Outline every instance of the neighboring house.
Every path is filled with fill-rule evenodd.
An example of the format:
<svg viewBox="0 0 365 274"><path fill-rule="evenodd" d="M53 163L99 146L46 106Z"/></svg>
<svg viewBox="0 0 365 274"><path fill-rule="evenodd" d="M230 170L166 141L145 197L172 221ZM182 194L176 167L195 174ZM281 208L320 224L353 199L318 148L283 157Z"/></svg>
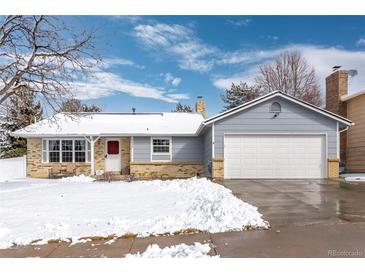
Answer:
<svg viewBox="0 0 365 274"><path fill-rule="evenodd" d="M326 78L326 109L332 112L336 113L353 121L354 125L346 131L341 132L341 148L340 159L345 165L347 172L365 172L365 91L356 92L351 95L348 94L348 71L343 70L336 71Z"/></svg>
<svg viewBox="0 0 365 274"><path fill-rule="evenodd" d="M211 177L218 179L229 178L317 178L338 177L339 161L339 131L351 125L352 121L277 91L273 92L247 103L204 120L205 106L203 99L199 99L196 106L197 113L84 113L73 119L64 114L57 114L53 119L57 118L57 123L46 119L13 133L14 136L24 137L28 139L27 174L32 177L47 177L49 169L56 163L75 167L78 174L82 173L94 175L96 171L108 171L120 174L138 174L141 178L157 174L167 177L188 177L197 175Z"/></svg>

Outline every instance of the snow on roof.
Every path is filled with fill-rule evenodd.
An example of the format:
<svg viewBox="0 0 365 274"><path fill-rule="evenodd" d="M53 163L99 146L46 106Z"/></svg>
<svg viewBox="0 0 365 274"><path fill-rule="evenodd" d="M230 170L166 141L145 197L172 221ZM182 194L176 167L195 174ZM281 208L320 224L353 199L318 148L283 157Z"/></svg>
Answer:
<svg viewBox="0 0 365 274"><path fill-rule="evenodd" d="M60 113L19 130L12 133L13 136L29 138L30 137L74 136L119 136L123 135L128 136L132 135L136 136L165 135L196 135L203 123L204 119L200 114L194 113L187 113L167 112L165 113L83 113L71 116L70 114Z"/></svg>
<svg viewBox="0 0 365 274"><path fill-rule="evenodd" d="M350 95L346 95L341 97L341 101L345 102L346 101L350 100L351 99L359 96L365 94L365 90L363 90L358 92L357 92Z"/></svg>

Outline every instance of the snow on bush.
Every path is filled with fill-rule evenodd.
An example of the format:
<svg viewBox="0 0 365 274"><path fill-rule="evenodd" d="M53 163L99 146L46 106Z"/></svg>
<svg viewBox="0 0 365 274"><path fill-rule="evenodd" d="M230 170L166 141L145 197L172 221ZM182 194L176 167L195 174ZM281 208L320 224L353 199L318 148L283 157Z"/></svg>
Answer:
<svg viewBox="0 0 365 274"><path fill-rule="evenodd" d="M221 232L249 228L268 228L268 223L263 220L257 208L235 197L229 189L214 183L204 178L200 179L194 178L182 180L155 181L140 181L131 183L121 182L114 183L98 182L85 183L84 177L80 181L28 179L24 181L13 181L0 183L0 248L5 248L14 244L27 244L38 239L40 244L55 239L76 241L81 238L96 236L107 237L111 235L118 236L133 234L140 236L154 235L178 232L191 229L212 232Z"/></svg>
<svg viewBox="0 0 365 274"><path fill-rule="evenodd" d="M161 248L156 244L149 245L144 253L140 253L132 254L128 254L124 257L129 258L192 258L213 257L211 256L207 255L211 249L209 244L202 244L197 242L192 245L181 244L169 247ZM213 256L218 257L220 256Z"/></svg>
<svg viewBox="0 0 365 274"><path fill-rule="evenodd" d="M86 176L83 174L81 174L81 175L69 177L64 177L60 179L58 179L62 182L66 182L70 183L75 182L82 182L86 183L95 181L97 179L87 176Z"/></svg>

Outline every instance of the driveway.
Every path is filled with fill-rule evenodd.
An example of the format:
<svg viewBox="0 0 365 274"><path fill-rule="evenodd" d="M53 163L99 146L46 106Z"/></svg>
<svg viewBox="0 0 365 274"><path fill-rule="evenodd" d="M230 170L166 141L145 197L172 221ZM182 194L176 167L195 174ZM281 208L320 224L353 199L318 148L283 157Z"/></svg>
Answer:
<svg viewBox="0 0 365 274"><path fill-rule="evenodd" d="M340 188L338 181L322 180L258 180L224 180L223 185L232 190L235 195L245 201L258 207L265 219L269 221L273 229L291 226L296 226L316 224L329 224L352 223L365 222L365 188L360 186L352 186L348 189Z"/></svg>

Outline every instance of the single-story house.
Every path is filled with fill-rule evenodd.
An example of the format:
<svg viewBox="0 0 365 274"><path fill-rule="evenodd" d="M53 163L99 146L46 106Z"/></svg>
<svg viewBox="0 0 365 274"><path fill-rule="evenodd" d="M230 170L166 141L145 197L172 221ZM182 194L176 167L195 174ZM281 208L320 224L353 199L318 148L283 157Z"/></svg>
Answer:
<svg viewBox="0 0 365 274"><path fill-rule="evenodd" d="M340 134L340 160L344 165L347 172L365 172L365 90L358 91L348 95L348 83L349 71L345 70L337 70L326 78L326 109L349 119L355 124L348 130Z"/></svg>
<svg viewBox="0 0 365 274"><path fill-rule="evenodd" d="M50 168L55 164L76 168L76 174L99 174L106 171L118 174L136 174L143 178L155 174L168 177L189 177L197 175L218 178L316 178L339 177L339 133L353 124L350 120L297 99L281 92L276 91L209 118L205 119L205 104L203 99L199 98L196 104L196 113L83 113L76 117L61 113L14 132L14 136L27 138L27 174L31 177L48 177Z"/></svg>

